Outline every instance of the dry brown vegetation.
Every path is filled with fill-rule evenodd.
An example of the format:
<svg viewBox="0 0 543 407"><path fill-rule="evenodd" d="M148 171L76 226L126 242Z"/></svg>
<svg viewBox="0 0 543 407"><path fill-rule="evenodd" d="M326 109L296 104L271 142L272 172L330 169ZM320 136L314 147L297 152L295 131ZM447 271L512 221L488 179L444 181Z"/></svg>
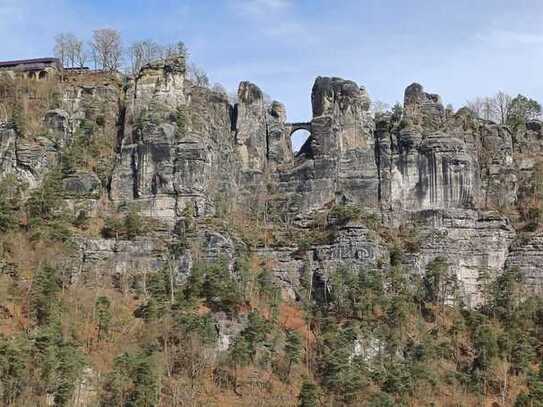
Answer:
<svg viewBox="0 0 543 407"><path fill-rule="evenodd" d="M44 124L43 120L45 112L58 104L61 96L59 93L58 82L55 80L39 80L23 78L13 79L5 75L0 77L0 121L8 121L13 120L21 135L25 136L30 135L40 135L44 130Z"/></svg>

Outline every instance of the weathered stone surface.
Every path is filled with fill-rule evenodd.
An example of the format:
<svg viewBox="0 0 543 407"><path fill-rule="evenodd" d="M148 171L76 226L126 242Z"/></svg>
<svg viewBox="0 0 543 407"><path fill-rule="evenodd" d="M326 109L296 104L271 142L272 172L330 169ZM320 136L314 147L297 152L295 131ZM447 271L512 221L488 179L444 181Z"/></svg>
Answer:
<svg viewBox="0 0 543 407"><path fill-rule="evenodd" d="M466 301L473 304L479 301L478 275L483 271L496 274L510 267L519 267L532 286L539 287L540 235L518 240L511 223L519 214L518 205L533 197L541 167L539 155L543 149L543 125L536 119L515 130L478 118L465 107L455 112L445 107L437 94L427 93L419 83L412 84L405 89L403 111L373 116L367 91L354 82L338 78L317 77L312 90L312 116L306 123L288 123L285 107L278 102L268 103L261 89L249 82L240 83L237 104L231 105L226 94L196 85L185 78L185 61L179 57L148 65L122 89L113 78L73 80L66 84L58 107L44 114L45 133L22 139L12 125L0 124L0 177L12 174L32 187L38 187L44 175L58 163L60 155L77 137L87 141L99 135L116 147L113 169L104 176L94 169L69 174L62 182L75 210L88 207L95 214L99 197L107 213L133 207L162 225L160 233L131 241L81 239L81 276L99 269L121 277L135 267L152 271L164 264L174 228L190 216L200 221L227 204L250 212L266 202L275 217L304 229L310 224L315 211L328 209L336 205L350 205L376 217L388 228L416 228L420 237L419 247L405 255L406 270L420 274L435 257L444 256L460 282ZM302 279L309 273L325 288L328 272L341 267L373 268L387 264L390 246L367 228L354 223L341 227L330 244L314 245L301 251L298 247L258 247L255 252L268 262L287 297L298 298ZM204 258L213 260L224 256L232 267L241 246L235 236L206 229L202 222L188 239L202 248ZM295 158L290 139L292 131L300 127L310 131L310 137ZM188 252L175 261L180 279L187 274L194 260ZM513 213L509 219L491 212Z"/></svg>
<svg viewBox="0 0 543 407"><path fill-rule="evenodd" d="M20 182L27 185L30 188L35 188L40 184L44 174L57 163L57 152L56 145L50 139L43 137L39 137L35 139L27 139L20 136L12 126L5 124L0 124L0 179L8 175L13 175Z"/></svg>
<svg viewBox="0 0 543 407"><path fill-rule="evenodd" d="M332 201L356 203L366 207L377 207L379 186L378 171L375 155L375 145L373 135L373 120L369 112L369 99L365 90L354 83L337 78L326 78L318 77L312 90L313 113L310 138L302 150L305 159L301 162L296 159L294 168L278 172L279 189L287 211L300 212L317 209Z"/></svg>
<svg viewBox="0 0 543 407"><path fill-rule="evenodd" d="M268 109L266 118L267 128L267 158L269 167L272 172L280 168L284 168L292 165L294 157L290 136L292 130L288 129L286 122L286 112L285 108L281 103L274 101Z"/></svg>
<svg viewBox="0 0 543 407"><path fill-rule="evenodd" d="M526 123L526 130L522 129L514 134L514 148L516 152L528 155L534 155L543 151L543 122L539 120L531 120Z"/></svg>
<svg viewBox="0 0 543 407"><path fill-rule="evenodd" d="M247 171L263 171L266 164L266 148L267 144L266 113L263 94L261 90L255 85L249 82L242 82L239 87L238 94L238 98L239 102L236 106L236 142L242 166L242 170Z"/></svg>
<svg viewBox="0 0 543 407"><path fill-rule="evenodd" d="M407 266L422 276L428 264L437 257L442 257L446 259L450 270L458 279L461 292L467 304L475 305L481 302L480 277L486 273L491 277L502 272L514 234L514 230L507 219L494 213L455 209L447 210L429 210L419 212L412 220L418 227L418 234L417 238L419 245L416 252L407 256Z"/></svg>
<svg viewBox="0 0 543 407"><path fill-rule="evenodd" d="M64 190L68 195L83 198L85 197L90 198L96 198L100 196L100 190L101 184L99 178L93 172L77 172L79 173L72 174L63 179L63 184Z"/></svg>
<svg viewBox="0 0 543 407"><path fill-rule="evenodd" d="M116 202L138 201L145 214L155 217L174 225L176 217L181 215L187 207L199 216L211 211L214 205L213 196L223 191L232 192L237 179L232 162L235 158L232 130L231 107L225 95L192 84L184 79L185 69L183 59L172 59L158 65L154 64L145 67L135 79L127 93L128 102L126 117L119 158L112 176L110 197ZM226 172L233 176L225 177Z"/></svg>
<svg viewBox="0 0 543 407"><path fill-rule="evenodd" d="M70 122L70 117L69 113L63 110L59 109L55 109L47 112L44 118L45 124L48 130L48 134L51 139L54 140L62 147L66 146L69 142L71 138L73 131L72 125Z"/></svg>
<svg viewBox="0 0 543 407"><path fill-rule="evenodd" d="M149 271L156 271L160 266L160 256L166 249L165 242L160 239L152 238L143 238L136 240L96 239L81 239L78 241L80 249L80 265L79 267L80 275L86 278L90 275L122 275L133 272Z"/></svg>
<svg viewBox="0 0 543 407"><path fill-rule="evenodd" d="M380 191L383 208L392 212L392 218L400 216L403 211L416 211L430 209L455 208L472 208L479 195L480 183L478 153L472 144L472 134L465 130L461 119L453 118L447 122L445 112L440 99L437 95L425 93L421 85L413 84L406 89L404 101L405 113L401 121L393 124L391 117L380 117L377 121L376 139L378 144L380 173Z"/></svg>
<svg viewBox="0 0 543 407"><path fill-rule="evenodd" d="M410 126L422 127L425 131L433 131L442 127L445 120L445 111L440 96L436 94L425 93L421 84L413 83L406 88L404 96L404 105L405 119Z"/></svg>
<svg viewBox="0 0 543 407"><path fill-rule="evenodd" d="M125 279L138 281L146 273L154 273L164 266L173 269L179 282L185 281L195 260L189 250L185 255L172 257L169 251L169 245L175 241L174 237L168 234L157 234L159 235L141 236L134 240L95 238L76 238L78 248L76 265L73 278L86 280L111 276L118 281ZM199 229L191 238L192 243L198 248L199 261L212 261L225 260L232 267L235 261L238 248L232 239L227 235L204 229Z"/></svg>
<svg viewBox="0 0 543 407"><path fill-rule="evenodd" d="M527 286L533 291L541 293L543 289L543 275L540 268L543 264L543 235L540 231L532 236L518 237L511 246L505 264L505 269L517 269L521 274Z"/></svg>

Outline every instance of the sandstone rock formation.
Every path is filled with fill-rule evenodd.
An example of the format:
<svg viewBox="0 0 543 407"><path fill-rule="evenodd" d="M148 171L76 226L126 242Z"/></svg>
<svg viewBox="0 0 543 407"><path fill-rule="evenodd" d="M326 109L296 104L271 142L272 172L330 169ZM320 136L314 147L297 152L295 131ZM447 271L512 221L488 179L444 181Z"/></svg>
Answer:
<svg viewBox="0 0 543 407"><path fill-rule="evenodd" d="M466 107L454 112L445 108L439 96L425 92L420 84L411 84L405 91L403 114L372 115L367 91L354 82L336 78L317 77L311 95L313 117L308 124L312 134L296 158L293 153L286 110L280 102L265 103L263 92L251 82L240 83L237 104L231 105L226 95L194 84L185 77L185 61L179 57L146 66L124 88L113 80L65 85L59 107L44 115L47 134L25 139L7 122L0 126L0 176L13 175L35 188L76 137L107 136L113 147L110 165L66 174L63 183L68 199L106 199L109 212L123 212L136 207L143 215L163 225L157 234L135 240L79 238L79 275L98 270L121 275L136 266L154 270L167 262L167 244L181 238L197 241L208 259L224 254L234 264L237 254L247 249L234 234L201 225L190 235L182 227L188 218L203 219L218 213L225 204L253 210L262 202L275 210L277 218L304 230L321 210L337 206L355 206L362 211L361 221L340 225L328 242L312 242L301 250L297 243L257 246L258 255L273 260L273 270L288 294L295 299L303 276L309 273L315 281L325 286L327 270L346 264L377 268L389 263L391 244L367 225L370 217L386 228L416 228L419 242L402 260L408 270L420 274L434 258L444 256L461 283L467 302L476 303L479 299L478 275L483 271L497 274L510 267L519 267L533 287L540 287L542 276L538 268L543 252L538 234L522 240L512 224L517 219L516 207L532 189L542 147L543 124L531 120L521 132L476 118ZM181 279L193 262L188 254L177 258L174 265Z"/></svg>

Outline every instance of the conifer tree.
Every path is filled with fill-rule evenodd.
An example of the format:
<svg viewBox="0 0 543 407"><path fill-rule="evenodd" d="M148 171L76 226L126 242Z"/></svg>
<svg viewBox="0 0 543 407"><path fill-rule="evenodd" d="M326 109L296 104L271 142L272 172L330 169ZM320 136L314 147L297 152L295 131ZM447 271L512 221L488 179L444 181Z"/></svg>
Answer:
<svg viewBox="0 0 543 407"><path fill-rule="evenodd" d="M57 269L47 264L46 264L39 269L34 276L32 283L31 298L31 314L39 325L43 325L51 321L53 317L55 317L58 310L58 304L57 295L60 291L61 287L58 276Z"/></svg>
<svg viewBox="0 0 543 407"><path fill-rule="evenodd" d="M291 369L292 365L298 363L301 357L301 340L299 335L294 331L288 331L286 335L285 351L288 363L288 369L287 376L290 376Z"/></svg>
<svg viewBox="0 0 543 407"><path fill-rule="evenodd" d="M111 302L108 297L101 296L96 299L96 306L95 304L96 312L96 320L98 328L98 339L101 340L108 334L110 323L112 318L111 307Z"/></svg>
<svg viewBox="0 0 543 407"><path fill-rule="evenodd" d="M306 378L304 380L298 396L298 407L318 407L319 391L318 386L312 381Z"/></svg>

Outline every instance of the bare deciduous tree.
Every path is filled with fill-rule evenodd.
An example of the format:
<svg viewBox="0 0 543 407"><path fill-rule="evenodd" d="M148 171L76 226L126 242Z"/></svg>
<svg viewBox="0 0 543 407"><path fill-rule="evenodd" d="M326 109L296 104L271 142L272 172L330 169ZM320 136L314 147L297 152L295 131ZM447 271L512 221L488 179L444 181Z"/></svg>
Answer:
<svg viewBox="0 0 543 407"><path fill-rule="evenodd" d="M188 76L190 80L194 81L197 86L208 87L210 86L210 81L207 75L207 74L202 68L198 67L194 64L190 64L188 68Z"/></svg>
<svg viewBox="0 0 543 407"><path fill-rule="evenodd" d="M510 110L512 100L511 96L501 91L499 91L494 97L478 97L467 102L467 106L479 117L482 119L496 122L501 124L505 124Z"/></svg>
<svg viewBox="0 0 543 407"><path fill-rule="evenodd" d="M214 83L212 87L212 90L218 93L225 94L223 95L228 95L227 91L223 85L219 83Z"/></svg>
<svg viewBox="0 0 543 407"><path fill-rule="evenodd" d="M164 55L162 55L166 58L174 56L182 56L186 58L188 58L189 54L188 49L183 41L178 41L178 42L166 45L164 48Z"/></svg>
<svg viewBox="0 0 543 407"><path fill-rule="evenodd" d="M497 113L493 99L489 97L479 97L467 102L467 107L473 112L480 118L485 120L496 121Z"/></svg>
<svg viewBox="0 0 543 407"><path fill-rule="evenodd" d="M128 55L130 62L131 74L137 74L142 67L154 61L159 60L165 55L165 49L161 45L151 40L135 41L128 49Z"/></svg>
<svg viewBox="0 0 543 407"><path fill-rule="evenodd" d="M95 30L93 34L93 38L90 44L95 65L95 66L108 71L115 71L119 69L122 61L122 46L120 33L116 30L109 28L105 28L103 29Z"/></svg>
<svg viewBox="0 0 543 407"><path fill-rule="evenodd" d="M499 91L494 98L496 111L498 115L500 124L505 124L511 108L512 97L509 95L501 91Z"/></svg>
<svg viewBox="0 0 543 407"><path fill-rule="evenodd" d="M55 45L54 50L56 57L60 59L63 67L83 67L86 61L86 54L83 46L83 42L74 35L70 33L60 33L55 38Z"/></svg>
<svg viewBox="0 0 543 407"><path fill-rule="evenodd" d="M86 57L85 51L83 47L83 42L75 37L70 38L68 49L68 56L70 67L82 67L85 65Z"/></svg>
<svg viewBox="0 0 543 407"><path fill-rule="evenodd" d="M370 106L370 109L373 114L382 113L389 111L392 107L390 105L384 102L379 100L375 100L374 102L373 100Z"/></svg>
<svg viewBox="0 0 543 407"><path fill-rule="evenodd" d="M68 60L68 44L69 38L71 34L66 33L62 33L55 36L55 41L54 52L55 56L59 59L63 67L67 66Z"/></svg>

